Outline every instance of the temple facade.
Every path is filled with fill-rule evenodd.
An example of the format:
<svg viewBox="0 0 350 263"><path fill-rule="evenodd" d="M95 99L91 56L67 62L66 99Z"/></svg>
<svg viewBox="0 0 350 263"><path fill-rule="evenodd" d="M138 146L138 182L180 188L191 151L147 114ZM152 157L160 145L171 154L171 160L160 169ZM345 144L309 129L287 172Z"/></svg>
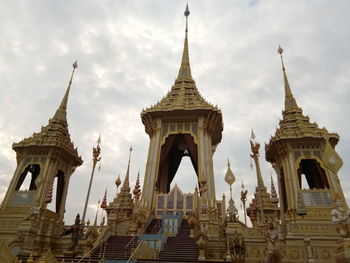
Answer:
<svg viewBox="0 0 350 263"><path fill-rule="evenodd" d="M200 93L192 76L189 57L188 18L190 13L187 5L184 15L186 19L184 45L180 68L176 79L168 93L157 103L141 111L141 120L149 137L149 145L143 186L140 185L139 173L134 187L130 185L131 148L125 176L116 178L116 194L112 201L108 202L106 192L100 207L107 212L106 222L97 223L98 210L94 223L85 222L86 206L90 197L88 192L82 221L78 213L74 225L65 226L63 221L69 180L75 169L83 163L70 138L66 116L68 99L77 62L73 64L73 70L67 90L57 111L46 126L29 138L12 145L17 155L17 166L0 209L0 262L10 263L21 262L226 262L282 262L286 263L303 262L350 262L350 247L349 212L339 179L337 174L343 163L335 148L339 140L339 135L312 123L298 104L290 87L282 55L283 48L277 49L281 57L285 96L285 105L278 128L265 146L266 161L271 164L276 173L278 192L271 175L271 189L267 189L260 167L260 145L252 131L250 145L251 157L255 164L256 186L253 199L247 201L247 191L242 188L241 197L245 218L239 218L237 204L240 200L234 200L231 187L235 180L234 172L228 161L226 175L214 174L213 156L222 138L223 126L221 110L204 99ZM178 184L171 188L171 183L183 158L190 158L198 186L190 193L183 193ZM227 182L230 188L230 196L217 200L215 188L214 176L220 177ZM94 161L89 190L100 151L99 142L93 153ZM23 183L26 179L30 181L28 189L23 189ZM47 206L55 200L53 208Z"/></svg>

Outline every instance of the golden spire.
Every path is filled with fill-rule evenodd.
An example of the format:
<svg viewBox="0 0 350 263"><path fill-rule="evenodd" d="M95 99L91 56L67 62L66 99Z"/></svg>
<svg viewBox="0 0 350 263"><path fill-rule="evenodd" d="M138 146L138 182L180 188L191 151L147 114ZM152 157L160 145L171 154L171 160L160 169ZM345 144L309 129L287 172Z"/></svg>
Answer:
<svg viewBox="0 0 350 263"><path fill-rule="evenodd" d="M65 94L58 109L57 110L53 118L54 119L65 121L66 121L66 117L68 100L69 95L73 77L74 76L75 70L78 66L77 61L75 61L72 66L73 68L69 83Z"/></svg>
<svg viewBox="0 0 350 263"><path fill-rule="evenodd" d="M188 8L188 4L186 4L186 8L184 14L186 18L185 38L184 45L183 53L182 58L181 65L177 79L177 81L188 80L193 80L191 75L191 71L189 59L188 40L188 17L190 13L189 9Z"/></svg>
<svg viewBox="0 0 350 263"><path fill-rule="evenodd" d="M129 157L127 170L125 178L123 184L122 188L125 189L125 188L129 188L129 178L130 162L132 149L132 145L129 150Z"/></svg>
<svg viewBox="0 0 350 263"><path fill-rule="evenodd" d="M297 102L296 101L292 93L287 77L284 64L282 53L283 53L283 49L279 45L278 52L280 55L282 64L282 68L284 77L285 95L285 111L287 111L298 108Z"/></svg>

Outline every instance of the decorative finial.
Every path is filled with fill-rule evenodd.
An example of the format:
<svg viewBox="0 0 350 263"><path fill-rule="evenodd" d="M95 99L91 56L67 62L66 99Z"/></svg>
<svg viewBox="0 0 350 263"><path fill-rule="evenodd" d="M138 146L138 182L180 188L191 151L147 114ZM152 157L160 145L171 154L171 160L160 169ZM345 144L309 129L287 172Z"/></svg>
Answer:
<svg viewBox="0 0 350 263"><path fill-rule="evenodd" d="M101 132L97 140L97 144L100 145L101 143Z"/></svg>
<svg viewBox="0 0 350 263"><path fill-rule="evenodd" d="M283 50L279 44L279 47L277 51L281 56L283 52Z"/></svg>
<svg viewBox="0 0 350 263"><path fill-rule="evenodd" d="M116 186L119 187L121 183L120 176L121 175L119 175L115 182Z"/></svg>
<svg viewBox="0 0 350 263"><path fill-rule="evenodd" d="M227 171L225 177L225 181L231 186L235 181L235 177L230 167L230 163L228 159L228 164L227 164L228 166Z"/></svg>
<svg viewBox="0 0 350 263"><path fill-rule="evenodd" d="M78 66L77 60L75 60L75 61L72 66L73 66L73 67L75 70Z"/></svg>
<svg viewBox="0 0 350 263"><path fill-rule="evenodd" d="M176 80L177 81L184 80L184 79L188 80L192 80L190 65L189 59L188 40L187 34L188 32L188 17L190 13L189 9L188 8L188 4L186 4L186 8L184 14L186 18L185 37L183 53L182 58L181 65L178 76Z"/></svg>
<svg viewBox="0 0 350 263"><path fill-rule="evenodd" d="M188 2L186 5L186 8L184 14L187 18L190 14L190 12L188 6Z"/></svg>
<svg viewBox="0 0 350 263"><path fill-rule="evenodd" d="M288 80L286 72L282 54L283 52L283 50L280 45L277 51L280 55L281 59L283 74L284 78L285 94L285 111L286 111L298 108L297 102L296 101L292 93Z"/></svg>
<svg viewBox="0 0 350 263"><path fill-rule="evenodd" d="M72 66L73 68L70 79L68 85L67 89L59 107L56 111L56 112L53 118L54 119L62 121L66 121L66 112L67 108L68 100L69 95L72 82L75 71L75 70L78 66L78 65L77 61L75 61Z"/></svg>
<svg viewBox="0 0 350 263"><path fill-rule="evenodd" d="M251 138L253 141L256 137L254 132L252 128L251 133Z"/></svg>
<svg viewBox="0 0 350 263"><path fill-rule="evenodd" d="M229 183L230 189L230 194L232 200L232 185L235 181L235 177L230 167L230 164L228 159L228 166L227 171L225 176L225 180L228 185Z"/></svg>

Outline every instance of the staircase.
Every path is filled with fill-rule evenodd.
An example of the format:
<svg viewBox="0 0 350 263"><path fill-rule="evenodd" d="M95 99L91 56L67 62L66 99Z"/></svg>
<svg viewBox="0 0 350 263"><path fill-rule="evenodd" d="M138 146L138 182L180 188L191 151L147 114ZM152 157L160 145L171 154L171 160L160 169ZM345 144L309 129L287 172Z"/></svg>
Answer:
<svg viewBox="0 0 350 263"><path fill-rule="evenodd" d="M145 234L157 234L159 231L161 227L161 219L152 219L152 220L146 229Z"/></svg>
<svg viewBox="0 0 350 263"><path fill-rule="evenodd" d="M134 237L130 236L111 236L106 242L105 249L103 244L102 247L98 247L91 255L91 259L100 259L102 256L104 250L104 257L105 259L116 260L125 260L129 259L133 247L134 249L137 245L138 240L137 236L130 244L128 244L131 240ZM128 245L127 249L125 246Z"/></svg>
<svg viewBox="0 0 350 263"><path fill-rule="evenodd" d="M159 253L159 261L178 262L197 261L198 257L199 250L197 244L195 243L195 239L190 237L190 227L186 219L183 219L180 228L176 237L168 237L167 242L164 246L163 250Z"/></svg>

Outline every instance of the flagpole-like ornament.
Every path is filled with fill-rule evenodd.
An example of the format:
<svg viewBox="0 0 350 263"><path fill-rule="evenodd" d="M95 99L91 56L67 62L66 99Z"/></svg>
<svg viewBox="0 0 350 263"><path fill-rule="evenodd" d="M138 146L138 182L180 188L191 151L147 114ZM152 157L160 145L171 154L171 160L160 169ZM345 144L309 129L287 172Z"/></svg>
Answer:
<svg viewBox="0 0 350 263"><path fill-rule="evenodd" d="M190 14L189 7L188 9L188 4L186 4L186 8L184 14L187 18Z"/></svg>
<svg viewBox="0 0 350 263"><path fill-rule="evenodd" d="M280 45L277 51L281 56L283 52L283 49L281 47Z"/></svg>
<svg viewBox="0 0 350 263"><path fill-rule="evenodd" d="M72 67L75 69L79 66L78 65L77 60L73 63Z"/></svg>

